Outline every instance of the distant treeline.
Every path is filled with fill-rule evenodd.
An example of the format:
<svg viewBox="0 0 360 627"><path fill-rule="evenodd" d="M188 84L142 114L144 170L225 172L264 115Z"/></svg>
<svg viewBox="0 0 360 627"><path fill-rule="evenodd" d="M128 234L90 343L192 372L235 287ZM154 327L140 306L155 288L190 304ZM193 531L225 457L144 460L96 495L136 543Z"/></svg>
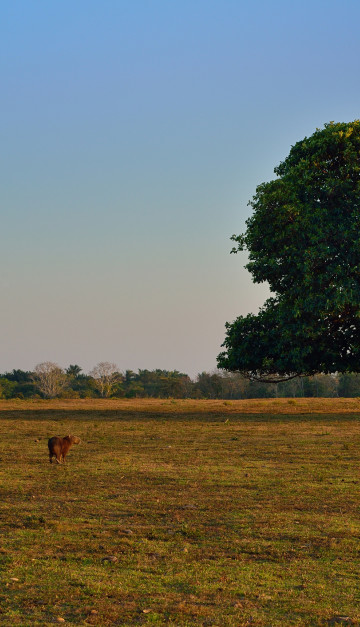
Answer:
<svg viewBox="0 0 360 627"><path fill-rule="evenodd" d="M220 371L199 373L194 380L184 373L158 369L120 372L115 365L108 362L101 362L88 374L84 373L79 365L70 365L65 371L52 362L45 362L37 365L34 371L13 370L0 375L0 398L6 399L17 398L97 398L101 397L114 398L167 398L234 399L292 397L360 397L360 374L355 373L327 375L320 374L312 377L303 377L277 384L268 384L249 381L239 374Z"/></svg>

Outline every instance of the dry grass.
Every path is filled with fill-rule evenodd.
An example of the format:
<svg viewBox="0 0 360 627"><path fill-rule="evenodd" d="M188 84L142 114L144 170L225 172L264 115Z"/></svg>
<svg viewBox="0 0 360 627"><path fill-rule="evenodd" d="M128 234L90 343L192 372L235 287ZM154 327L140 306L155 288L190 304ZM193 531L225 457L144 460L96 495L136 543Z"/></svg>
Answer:
<svg viewBox="0 0 360 627"><path fill-rule="evenodd" d="M59 401L31 404L22 402L16 411L12 403L2 404L0 418L0 625L49 626L62 619L72 625L184 625L282 627L297 626L360 625L359 487L360 425L356 413L314 415L303 409L304 414L273 415L273 401L262 402L272 415L254 414L256 401L247 401L248 414L235 414L233 406L211 401L153 401ZM71 449L66 466L48 464L47 437L70 432L80 436L84 443ZM278 403L286 409L286 399Z"/></svg>
<svg viewBox="0 0 360 627"><path fill-rule="evenodd" d="M179 415L194 414L254 414L258 413L270 414L347 413L360 413L360 398L289 398L267 399L221 400L167 399L127 399L83 399L23 400L19 399L5 400L0 400L0 412L13 410L20 411L54 410L77 411L94 411L113 410L117 412L151 414L175 414Z"/></svg>

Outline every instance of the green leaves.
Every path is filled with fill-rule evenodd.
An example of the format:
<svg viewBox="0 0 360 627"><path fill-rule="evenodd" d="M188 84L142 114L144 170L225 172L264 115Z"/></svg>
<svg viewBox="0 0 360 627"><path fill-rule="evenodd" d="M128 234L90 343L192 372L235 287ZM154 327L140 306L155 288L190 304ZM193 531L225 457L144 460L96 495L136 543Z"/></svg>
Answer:
<svg viewBox="0 0 360 627"><path fill-rule="evenodd" d="M254 282L268 282L274 297L266 302L257 316L251 315L239 318L227 326L227 334L223 345L226 349L218 357L218 366L232 371L237 370L251 378L268 379L320 372L360 370L360 327L359 323L360 287L360 121L349 123L331 123L293 146L288 157L274 170L279 178L258 186L251 202L254 214L248 219L246 233L231 238L237 245L232 252L248 249L249 261L246 267L252 275Z"/></svg>

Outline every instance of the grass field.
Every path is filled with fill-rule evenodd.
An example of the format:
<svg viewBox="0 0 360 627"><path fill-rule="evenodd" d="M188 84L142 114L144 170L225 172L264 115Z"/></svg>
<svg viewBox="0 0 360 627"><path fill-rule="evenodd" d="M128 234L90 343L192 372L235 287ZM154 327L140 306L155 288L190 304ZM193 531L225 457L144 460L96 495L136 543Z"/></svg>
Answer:
<svg viewBox="0 0 360 627"><path fill-rule="evenodd" d="M49 625L63 622L76 625L208 625L221 626L360 625L360 421L359 399L273 399L266 401L0 401L0 625ZM47 437L66 434L70 432L81 437L84 442L70 450L67 465L48 464Z"/></svg>

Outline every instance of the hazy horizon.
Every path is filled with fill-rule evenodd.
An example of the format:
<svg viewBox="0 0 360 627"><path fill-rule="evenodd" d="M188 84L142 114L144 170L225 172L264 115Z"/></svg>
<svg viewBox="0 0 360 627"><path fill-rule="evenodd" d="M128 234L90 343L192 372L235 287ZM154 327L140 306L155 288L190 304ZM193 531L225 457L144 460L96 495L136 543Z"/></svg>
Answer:
<svg viewBox="0 0 360 627"><path fill-rule="evenodd" d="M100 361L116 362L120 369L176 369L191 375L214 369L225 331L225 322L258 309L268 295L267 285L253 285L245 268L246 255L230 255L232 233L241 233L250 214L248 203L259 184L274 177L273 168L289 154L290 146L330 120L349 121L360 117L359 36L360 5L356 1L264 2L186 0L180 3L137 1L17 2L3 1L0 7L1 27L0 54L2 94L1 138L2 147L0 283L2 292L0 373L17 368L32 370L37 363L50 360L64 367L76 363L87 373Z"/></svg>

